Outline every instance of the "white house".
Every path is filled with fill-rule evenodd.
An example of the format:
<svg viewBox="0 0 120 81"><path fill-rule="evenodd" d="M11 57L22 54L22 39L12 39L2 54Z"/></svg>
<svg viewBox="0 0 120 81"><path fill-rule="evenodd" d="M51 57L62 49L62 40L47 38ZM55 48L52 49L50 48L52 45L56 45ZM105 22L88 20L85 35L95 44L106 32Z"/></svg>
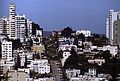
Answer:
<svg viewBox="0 0 120 81"><path fill-rule="evenodd" d="M68 45L63 45L59 46L59 50L64 50L62 51L67 50L71 51L71 48L75 48L73 49L77 50L77 46L75 45L70 45L66 44Z"/></svg>
<svg viewBox="0 0 120 81"><path fill-rule="evenodd" d="M66 73L68 78L77 77L81 76L80 75L80 70L78 69L66 69Z"/></svg>
<svg viewBox="0 0 120 81"><path fill-rule="evenodd" d="M36 60L31 62L30 66L31 70L32 70L41 74L50 73L50 66L47 59L39 59L41 60Z"/></svg>
<svg viewBox="0 0 120 81"><path fill-rule="evenodd" d="M88 59L88 62L93 64L96 63L101 66L104 62L105 64L105 59L104 59L98 58L100 59Z"/></svg>
<svg viewBox="0 0 120 81"><path fill-rule="evenodd" d="M85 37L90 37L91 35L91 31L87 30L77 30L76 33L76 35L78 35L82 33Z"/></svg>
<svg viewBox="0 0 120 81"><path fill-rule="evenodd" d="M96 69L88 69L88 73L92 76L96 76L96 72L97 74Z"/></svg>
<svg viewBox="0 0 120 81"><path fill-rule="evenodd" d="M74 41L74 38L70 38L62 37L64 38L59 38L59 45L64 45L68 44L69 45L73 45Z"/></svg>
<svg viewBox="0 0 120 81"><path fill-rule="evenodd" d="M75 77L68 78L71 79L68 81L109 81L107 77L109 75L98 76L100 75L96 76L96 69L89 69L88 72L83 75L79 75L78 77L73 76ZM72 73L72 75L73 75L73 74Z"/></svg>
<svg viewBox="0 0 120 81"><path fill-rule="evenodd" d="M22 72L26 72L26 73L30 74L30 69L28 68L18 68L18 71Z"/></svg>
<svg viewBox="0 0 120 81"><path fill-rule="evenodd" d="M63 53L63 58L61 62L62 62L62 66L64 66L64 64L67 58L71 55L69 50L65 50Z"/></svg>
<svg viewBox="0 0 120 81"><path fill-rule="evenodd" d="M43 35L42 32L44 31L40 30L36 30L36 35L42 36Z"/></svg>
<svg viewBox="0 0 120 81"><path fill-rule="evenodd" d="M98 47L98 50L107 51L107 50L110 51L110 55L111 53L113 57L114 56L118 53L118 47L117 46L107 45L108 46Z"/></svg>
<svg viewBox="0 0 120 81"><path fill-rule="evenodd" d="M69 50L65 50L63 53L63 59L66 59L71 55Z"/></svg>
<svg viewBox="0 0 120 81"><path fill-rule="evenodd" d="M14 65L15 65L14 61L7 61L2 59L1 61L0 59L0 67L2 68L3 72L9 70L10 71L14 69Z"/></svg>

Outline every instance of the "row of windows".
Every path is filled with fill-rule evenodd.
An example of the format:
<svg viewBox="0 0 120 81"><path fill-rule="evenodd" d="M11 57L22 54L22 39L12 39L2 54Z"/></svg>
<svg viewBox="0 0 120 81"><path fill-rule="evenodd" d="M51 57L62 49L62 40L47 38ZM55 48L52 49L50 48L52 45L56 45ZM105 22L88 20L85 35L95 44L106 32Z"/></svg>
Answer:
<svg viewBox="0 0 120 81"><path fill-rule="evenodd" d="M13 52L11 51L1 51L4 52Z"/></svg>
<svg viewBox="0 0 120 81"><path fill-rule="evenodd" d="M12 44L2 44L3 46L8 47L12 46Z"/></svg>
<svg viewBox="0 0 120 81"><path fill-rule="evenodd" d="M5 47L11 47L13 45L11 44L1 44Z"/></svg>
<svg viewBox="0 0 120 81"><path fill-rule="evenodd" d="M13 47L11 46L4 46L1 48L6 49L11 49Z"/></svg>
<svg viewBox="0 0 120 81"><path fill-rule="evenodd" d="M11 56L2 56L3 58L8 57L13 57Z"/></svg>

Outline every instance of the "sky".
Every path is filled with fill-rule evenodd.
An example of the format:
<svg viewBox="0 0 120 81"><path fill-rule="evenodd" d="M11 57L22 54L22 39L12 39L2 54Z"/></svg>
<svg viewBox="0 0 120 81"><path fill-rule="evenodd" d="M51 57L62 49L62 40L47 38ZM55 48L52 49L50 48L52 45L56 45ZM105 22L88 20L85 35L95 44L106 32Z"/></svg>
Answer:
<svg viewBox="0 0 120 81"><path fill-rule="evenodd" d="M46 31L61 30L66 27L68 26L72 28L73 30L77 30L84 29L89 30L95 33L105 34L105 29L106 18L108 17L108 13L110 9L114 9L116 11L120 11L120 0L12 0L15 2L16 6L16 13L20 15L21 14L25 14L27 18L38 24ZM0 17L7 16L9 15L9 6L10 0L0 0Z"/></svg>

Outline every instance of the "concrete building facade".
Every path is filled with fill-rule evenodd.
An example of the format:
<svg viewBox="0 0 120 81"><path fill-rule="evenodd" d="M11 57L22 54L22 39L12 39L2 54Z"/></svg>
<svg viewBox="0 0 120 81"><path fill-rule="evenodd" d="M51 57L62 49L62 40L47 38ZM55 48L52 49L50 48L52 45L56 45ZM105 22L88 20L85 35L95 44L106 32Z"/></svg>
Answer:
<svg viewBox="0 0 120 81"><path fill-rule="evenodd" d="M13 60L12 51L12 42L11 41L7 41L5 40L3 41L1 47L2 45L2 58L9 61L12 60Z"/></svg>
<svg viewBox="0 0 120 81"><path fill-rule="evenodd" d="M9 18L8 17L4 17L0 19L0 33L4 35L10 34L9 33Z"/></svg>
<svg viewBox="0 0 120 81"><path fill-rule="evenodd" d="M114 34L113 36L114 32L114 22L120 17L118 17L120 12L115 12L114 10L110 10L109 13L108 18L106 20L106 37L109 38L110 42L110 44L112 44L113 46Z"/></svg>
<svg viewBox="0 0 120 81"><path fill-rule="evenodd" d="M50 66L48 62L48 60L44 59L40 59L42 60L36 60L31 62L30 66L31 70L32 70L41 74L50 73Z"/></svg>
<svg viewBox="0 0 120 81"><path fill-rule="evenodd" d="M9 22L10 20L9 26L10 30L9 35L9 37L15 39L15 20L16 12L15 5L12 1L9 6Z"/></svg>
<svg viewBox="0 0 120 81"><path fill-rule="evenodd" d="M21 38L25 37L26 33L26 22L25 15L16 15L15 18L15 29L16 27L15 31L16 29L15 34L17 39L21 39Z"/></svg>
<svg viewBox="0 0 120 81"><path fill-rule="evenodd" d="M114 29L113 36L113 43L114 45L118 45L120 48L120 19L118 19L118 20L114 22L114 26L113 31Z"/></svg>
<svg viewBox="0 0 120 81"><path fill-rule="evenodd" d="M27 33L28 37L31 37L32 35L32 21L27 19Z"/></svg>
<svg viewBox="0 0 120 81"><path fill-rule="evenodd" d="M91 31L87 30L78 30L77 32L76 30L76 35L78 35L82 33L85 37L90 37L91 35Z"/></svg>

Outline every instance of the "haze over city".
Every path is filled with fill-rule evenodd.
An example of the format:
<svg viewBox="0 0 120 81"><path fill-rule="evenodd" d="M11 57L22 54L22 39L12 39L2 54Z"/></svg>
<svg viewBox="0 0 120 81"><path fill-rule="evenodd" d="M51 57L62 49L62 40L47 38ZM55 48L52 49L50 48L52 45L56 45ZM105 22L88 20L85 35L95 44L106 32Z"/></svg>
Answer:
<svg viewBox="0 0 120 81"><path fill-rule="evenodd" d="M106 18L110 9L114 9L115 11L119 11L120 9L120 0L13 0L17 6L16 8L16 12L20 14L25 14L27 17L28 18L34 21L40 25L44 30L48 31L57 30L61 30L65 27L67 26L71 27L75 30L82 29L87 29L92 31L92 32L105 34L105 24ZM9 6L10 0L0 0L0 13L0 17L4 16L8 16L9 12Z"/></svg>

